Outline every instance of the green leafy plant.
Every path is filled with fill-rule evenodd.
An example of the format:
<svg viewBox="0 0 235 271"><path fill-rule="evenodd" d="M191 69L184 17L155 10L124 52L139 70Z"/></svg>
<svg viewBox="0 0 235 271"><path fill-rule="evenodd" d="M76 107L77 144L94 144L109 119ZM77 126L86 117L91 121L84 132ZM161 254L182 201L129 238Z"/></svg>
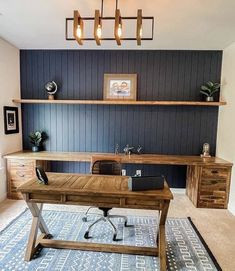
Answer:
<svg viewBox="0 0 235 271"><path fill-rule="evenodd" d="M35 146L39 147L43 140L43 133L39 131L35 131L35 132L30 133L29 137L31 145L32 143L34 147Z"/></svg>
<svg viewBox="0 0 235 271"><path fill-rule="evenodd" d="M215 93L219 91L220 85L219 83L214 83L210 81L209 80L206 84L201 86L201 91L199 92L208 97L212 97Z"/></svg>

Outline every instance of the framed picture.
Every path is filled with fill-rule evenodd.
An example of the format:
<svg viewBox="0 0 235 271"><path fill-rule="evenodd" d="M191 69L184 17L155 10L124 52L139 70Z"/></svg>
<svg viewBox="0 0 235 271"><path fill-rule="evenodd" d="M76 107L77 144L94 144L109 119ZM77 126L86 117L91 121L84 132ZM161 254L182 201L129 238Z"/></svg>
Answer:
<svg viewBox="0 0 235 271"><path fill-rule="evenodd" d="M5 134L8 134L19 133L19 126L18 113L18 109L19 108L15 107L4 106L4 120Z"/></svg>
<svg viewBox="0 0 235 271"><path fill-rule="evenodd" d="M131 100L135 101L136 99L137 85L137 74L104 74L104 92L103 94L104 100Z"/></svg>

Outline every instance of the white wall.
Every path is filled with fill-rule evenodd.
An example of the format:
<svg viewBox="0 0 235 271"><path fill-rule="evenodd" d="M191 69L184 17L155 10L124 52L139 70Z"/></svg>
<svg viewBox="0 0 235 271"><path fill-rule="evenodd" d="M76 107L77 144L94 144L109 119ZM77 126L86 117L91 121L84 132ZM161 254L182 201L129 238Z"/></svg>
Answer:
<svg viewBox="0 0 235 271"><path fill-rule="evenodd" d="M227 105L220 107L219 112L219 118L217 144L217 156L218 156L227 160L234 163L234 168L235 166L235 43L226 48L223 53L222 76L222 84L221 93L223 100L227 101ZM235 167L232 173L230 193L229 210L235 215Z"/></svg>
<svg viewBox="0 0 235 271"><path fill-rule="evenodd" d="M12 103L12 98L20 98L20 74L19 53L19 49L13 46L4 40L0 38L0 201L6 197L6 182L5 165L5 161L1 158L4 154L20 150L22 149L21 119L21 113L19 107L19 115L20 133L17 134L7 135L4 134L4 125L3 106L17 106Z"/></svg>

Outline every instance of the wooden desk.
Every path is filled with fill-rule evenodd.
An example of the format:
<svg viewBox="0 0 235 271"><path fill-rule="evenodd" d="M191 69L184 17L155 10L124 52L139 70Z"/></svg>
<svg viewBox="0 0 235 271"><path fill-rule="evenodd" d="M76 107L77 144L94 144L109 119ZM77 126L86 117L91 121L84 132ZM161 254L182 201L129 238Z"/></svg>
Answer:
<svg viewBox="0 0 235 271"><path fill-rule="evenodd" d="M147 154L127 156L123 154L119 154L121 164L146 164L183 165L187 167L186 193L196 207L209 208L227 208L229 196L232 163L229 162L217 157L205 158L198 156L170 155ZM48 166L50 161L64 161L87 162L91 162L91 156L100 156L101 159L109 157L111 159L115 155L111 153L79 152L48 152L46 151L35 153L28 151L23 151L3 156L7 159L8 191L8 198L17 199L21 199L21 194L16 191L20 184L29 180L35 175L35 166L40 163L47 170L51 169Z"/></svg>
<svg viewBox="0 0 235 271"><path fill-rule="evenodd" d="M92 251L96 251L122 253L153 256L159 256L160 260L160 270L166 270L166 253L165 230L165 224L170 202L173 196L166 182L163 190L155 190L140 192L128 191L128 177L120 176L94 175L66 174L64 173L48 173L49 181L49 186L39 184L36 179L27 182L19 187L18 189L22 194L32 214L33 218L24 260L30 261L35 252L40 246L44 247L76 249ZM43 203L78 205L89 205L101 207L112 207L125 208L146 209L159 210L160 214L159 223L157 231L157 248L129 246L108 244L55 240L49 239L52 237L41 214ZM37 239L38 228L40 229L41 234Z"/></svg>
<svg viewBox="0 0 235 271"><path fill-rule="evenodd" d="M130 155L118 154L123 164L154 164L177 165L205 165L209 166L211 165L228 166L233 164L218 157L202 158L199 156L172 155L145 154L137 155L136 154ZM106 157L110 157L117 156L112 153L83 152L55 152L43 151L39 152L23 151L10 154L4 156L4 158L14 160L29 160L52 161L59 161L82 162L91 162L91 157L94 156Z"/></svg>

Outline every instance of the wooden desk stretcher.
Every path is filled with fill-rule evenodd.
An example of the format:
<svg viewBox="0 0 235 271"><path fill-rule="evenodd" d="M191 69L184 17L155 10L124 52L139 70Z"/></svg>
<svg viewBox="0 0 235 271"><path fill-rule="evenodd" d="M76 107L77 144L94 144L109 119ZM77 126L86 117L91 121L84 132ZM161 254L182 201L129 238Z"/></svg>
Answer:
<svg viewBox="0 0 235 271"><path fill-rule="evenodd" d="M165 224L170 202L173 197L171 192L166 182L163 190L157 190L134 192L128 190L128 177L122 176L92 175L71 174L59 173L48 173L49 185L43 185L38 183L36 179L31 180L17 188L22 194L32 214L33 218L25 255L25 261L30 261L38 248L43 247L70 249L77 249L81 250L131 254L153 256L159 256L160 260L160 270L166 270L166 255ZM43 203L75 205L87 205L101 207L111 207L126 208L143 209L160 210L160 216L157 230L157 247L141 247L133 246L82 242L58 240L51 239L52 237L42 216ZM42 235L37 236L39 228Z"/></svg>

